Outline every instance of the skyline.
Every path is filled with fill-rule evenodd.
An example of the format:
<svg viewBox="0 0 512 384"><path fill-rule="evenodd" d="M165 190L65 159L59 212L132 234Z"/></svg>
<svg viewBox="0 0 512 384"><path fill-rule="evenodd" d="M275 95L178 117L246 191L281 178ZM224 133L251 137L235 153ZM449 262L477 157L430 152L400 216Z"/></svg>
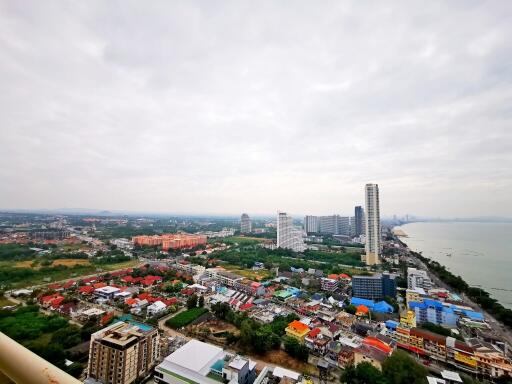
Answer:
<svg viewBox="0 0 512 384"><path fill-rule="evenodd" d="M294 215L352 214L355 205L364 205L364 184L379 183L382 215L405 214L434 217L512 216L510 193L512 186L512 88L511 3L421 3L421 8L410 2L379 4L297 2L295 7L274 3L155 2L150 7L128 2L94 2L81 3L0 1L0 80L3 85L0 106L1 167L0 210L93 207L100 210L186 214L274 214L279 209Z"/></svg>

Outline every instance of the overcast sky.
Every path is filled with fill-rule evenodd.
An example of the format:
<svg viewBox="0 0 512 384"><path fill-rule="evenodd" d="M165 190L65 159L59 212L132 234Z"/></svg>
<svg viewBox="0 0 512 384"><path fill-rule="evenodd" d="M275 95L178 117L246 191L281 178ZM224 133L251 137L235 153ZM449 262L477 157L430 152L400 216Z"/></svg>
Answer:
<svg viewBox="0 0 512 384"><path fill-rule="evenodd" d="M288 1L0 1L0 208L80 208L185 213L234 213L267 214L280 210L298 214L351 213L354 205L364 203L363 187L368 181L380 184L382 214L407 213L432 216L512 215L512 1L396 1L392 2Z"/></svg>

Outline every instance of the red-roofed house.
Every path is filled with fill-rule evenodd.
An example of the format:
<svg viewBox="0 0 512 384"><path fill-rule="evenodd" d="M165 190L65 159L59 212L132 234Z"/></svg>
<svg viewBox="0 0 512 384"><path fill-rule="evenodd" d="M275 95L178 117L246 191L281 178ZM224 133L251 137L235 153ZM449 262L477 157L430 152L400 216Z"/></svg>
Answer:
<svg viewBox="0 0 512 384"><path fill-rule="evenodd" d="M88 277L90 278L86 278L82 280L83 282L83 283L87 284L92 283L96 281L97 281L98 278L96 277Z"/></svg>
<svg viewBox="0 0 512 384"><path fill-rule="evenodd" d="M246 303L241 305L240 305L239 309L240 311L244 311L248 310L254 306L254 304L250 303Z"/></svg>
<svg viewBox="0 0 512 384"><path fill-rule="evenodd" d="M50 307L54 310L58 309L61 305L61 303L66 299L62 296L61 296L54 298L50 303Z"/></svg>
<svg viewBox="0 0 512 384"><path fill-rule="evenodd" d="M58 297L62 297L61 295L57 294L54 294L45 296L39 298L39 300L43 307L49 307L51 304L52 300L53 300Z"/></svg>
<svg viewBox="0 0 512 384"><path fill-rule="evenodd" d="M129 299L125 299L125 304L129 305L130 306L136 305L137 304L139 300L136 298L127 298Z"/></svg>
<svg viewBox="0 0 512 384"><path fill-rule="evenodd" d="M76 282L74 280L70 280L68 281L63 284L63 288L66 289L68 289L76 285Z"/></svg>
<svg viewBox="0 0 512 384"><path fill-rule="evenodd" d="M106 283L100 282L101 283L97 283L93 285L94 289L97 289L106 287L107 285Z"/></svg>
<svg viewBox="0 0 512 384"><path fill-rule="evenodd" d="M94 291L95 288L92 286L81 286L83 287L79 287L78 292L81 294L87 295L91 295Z"/></svg>
<svg viewBox="0 0 512 384"><path fill-rule="evenodd" d="M49 289L54 290L60 290L62 289L62 285L58 283L53 283L48 286Z"/></svg>
<svg viewBox="0 0 512 384"><path fill-rule="evenodd" d="M173 298L165 299L159 299L166 304L167 306L174 305L175 305L179 303L179 300L175 297L171 297Z"/></svg>

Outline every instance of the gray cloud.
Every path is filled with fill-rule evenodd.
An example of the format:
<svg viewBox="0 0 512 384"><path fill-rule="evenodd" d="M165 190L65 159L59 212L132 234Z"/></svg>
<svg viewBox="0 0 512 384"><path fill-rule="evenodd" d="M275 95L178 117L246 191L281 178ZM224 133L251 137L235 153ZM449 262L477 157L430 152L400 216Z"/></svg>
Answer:
<svg viewBox="0 0 512 384"><path fill-rule="evenodd" d="M0 208L94 207L112 209L200 213L271 213L278 209L303 213L346 212L363 201L363 184L369 181L380 183L384 213L413 213L432 216L512 215L510 192L512 185L512 65L512 4L508 2L366 2L177 1L144 3L132 1L24 2L0 0L0 135L2 147L0 154Z"/></svg>

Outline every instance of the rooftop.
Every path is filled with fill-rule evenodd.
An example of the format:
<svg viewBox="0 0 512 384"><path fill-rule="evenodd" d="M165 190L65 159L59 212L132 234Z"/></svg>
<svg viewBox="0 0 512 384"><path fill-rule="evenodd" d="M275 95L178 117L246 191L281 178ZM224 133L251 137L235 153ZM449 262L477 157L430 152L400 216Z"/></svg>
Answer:
<svg viewBox="0 0 512 384"><path fill-rule="evenodd" d="M222 358L223 351L222 348L195 340L190 340L189 342L165 358L161 365L165 367L166 364L171 364L188 369L189 370L204 375L208 374L210 368L215 362Z"/></svg>

